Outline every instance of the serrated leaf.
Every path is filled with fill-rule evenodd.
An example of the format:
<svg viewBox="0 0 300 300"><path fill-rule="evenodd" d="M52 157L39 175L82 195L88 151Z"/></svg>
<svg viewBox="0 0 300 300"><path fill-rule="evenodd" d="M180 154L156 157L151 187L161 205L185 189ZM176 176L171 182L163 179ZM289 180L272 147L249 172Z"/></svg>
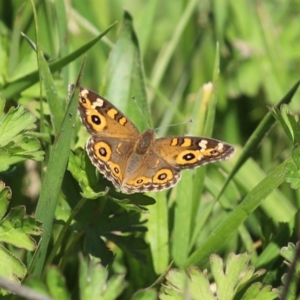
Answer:
<svg viewBox="0 0 300 300"><path fill-rule="evenodd" d="M33 159L39 161L43 160L44 151L40 151L40 144L38 140L25 135L29 133L27 131L35 128L35 123L36 119L33 115L26 111L23 106L16 107L18 108L11 107L7 114L1 118L0 123L0 171L4 171L8 169L11 165L23 161L27 159Z"/></svg>
<svg viewBox="0 0 300 300"><path fill-rule="evenodd" d="M296 245L292 243L288 243L288 245L287 247L283 247L280 252L281 256L283 256L285 260L289 262L290 264L293 261L296 254L297 249L295 248L300 246L300 242L296 242L298 243ZM296 272L300 278L300 263L298 259L296 266Z"/></svg>
<svg viewBox="0 0 300 300"><path fill-rule="evenodd" d="M107 246L103 239L99 236L98 232L90 228L86 233L84 243L84 248L86 252L95 257L99 257L100 252L101 254L101 263L105 266L112 262L113 258L113 253Z"/></svg>
<svg viewBox="0 0 300 300"><path fill-rule="evenodd" d="M85 259L80 254L79 259L80 263L79 286L79 292L81 300L98 300L111 300L116 299L121 293L125 287L125 283L122 276L112 276L108 281L108 271L98 262L100 261L93 258L89 259L91 260Z"/></svg>
<svg viewBox="0 0 300 300"><path fill-rule="evenodd" d="M13 141L16 136L25 131L31 129L35 129L35 123L36 119L33 115L26 111L22 105L16 108L12 107L10 109L0 124L0 146L2 147L6 145L11 141Z"/></svg>
<svg viewBox="0 0 300 300"><path fill-rule="evenodd" d="M290 111L288 105L284 104L282 104L280 108L280 111L278 108L274 107L270 107L270 109L272 113L275 118L281 125L289 139L294 143L299 143L300 141L300 127L299 118L297 115L293 115Z"/></svg>
<svg viewBox="0 0 300 300"><path fill-rule="evenodd" d="M159 298L171 300L172 299L186 299L187 295L192 300L199 300L203 299L210 300L214 300L215 298L210 288L210 284L206 275L206 272L202 272L196 267L191 267L187 270L187 274L183 269L171 269L168 273L166 277L167 282L164 287L164 293L161 293Z"/></svg>
<svg viewBox="0 0 300 300"><path fill-rule="evenodd" d="M58 269L56 267L52 267L50 268L49 268L47 273L46 280L47 286L50 294L53 298L54 299L66 300L71 299L68 293L68 292L65 279Z"/></svg>
<svg viewBox="0 0 300 300"><path fill-rule="evenodd" d="M36 241L28 235L40 235L42 232L41 223L36 220L32 217L25 217L25 207L20 206L14 208L9 212L5 218L0 221L0 241L11 244L19 248L23 248L32 251L36 249Z"/></svg>
<svg viewBox="0 0 300 300"><path fill-rule="evenodd" d="M208 299L206 300L214 299L214 295L210 289L210 285L206 272L202 272L196 267L191 267L188 269L188 273L190 280L190 291L193 298L198 299Z"/></svg>
<svg viewBox="0 0 300 300"><path fill-rule="evenodd" d="M223 299L232 299L238 287L238 284L241 277L242 272L245 272L250 258L247 253L236 255L231 253L228 257L226 265L226 271L224 271L224 265L223 261L219 256L215 255L211 255L210 260L211 267L211 271L215 279L217 285L217 289L218 299L222 300Z"/></svg>
<svg viewBox="0 0 300 300"><path fill-rule="evenodd" d="M122 207L126 210L132 210L141 213L145 213L149 212L148 209L145 208L141 206L134 204L131 203L130 199L125 199L120 200L113 197L109 198L112 200Z"/></svg>
<svg viewBox="0 0 300 300"><path fill-rule="evenodd" d="M11 280L15 282L19 282L19 278L21 279L25 277L26 272L26 268L24 264L16 257L10 252L6 249L0 245L0 276Z"/></svg>
<svg viewBox="0 0 300 300"><path fill-rule="evenodd" d="M260 283L257 282L257 283L252 284L247 290L243 297L242 296L241 300L269 300L278 299L278 296L279 294L277 289L272 289L272 287L270 286L264 286Z"/></svg>
<svg viewBox="0 0 300 300"><path fill-rule="evenodd" d="M95 185L96 181L95 170L92 171L94 172L89 172L90 169L86 167L86 154L81 153L81 154L76 157L75 156L71 151L69 158L68 167L68 169L72 175L78 182L82 190L81 194L83 198L90 199L98 199L98 198L103 196L107 193L106 191L96 192L95 192L91 186Z"/></svg>
<svg viewBox="0 0 300 300"><path fill-rule="evenodd" d="M288 163L286 166L285 171L286 171L285 176L285 181L289 183L290 183L291 188L296 189L300 188L300 149L299 145L298 145L294 147L292 153L293 161Z"/></svg>

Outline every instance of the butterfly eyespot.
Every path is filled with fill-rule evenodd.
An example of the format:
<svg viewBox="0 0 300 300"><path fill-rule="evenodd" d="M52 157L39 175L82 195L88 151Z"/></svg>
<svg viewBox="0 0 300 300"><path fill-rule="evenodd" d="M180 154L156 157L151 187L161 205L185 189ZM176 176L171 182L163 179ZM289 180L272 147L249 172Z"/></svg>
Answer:
<svg viewBox="0 0 300 300"><path fill-rule="evenodd" d="M175 159L176 163L180 165L185 165L197 163L202 157L200 154L200 151L196 151L186 150L184 151L182 151Z"/></svg>
<svg viewBox="0 0 300 300"><path fill-rule="evenodd" d="M173 179L174 176L173 175L172 171L169 169L162 169L157 172L153 178L153 183L157 183L162 184L167 182Z"/></svg>
<svg viewBox="0 0 300 300"><path fill-rule="evenodd" d="M106 161L105 162L109 161L110 158L112 153L109 145L103 142L98 142L93 146L94 150L94 152L98 158L102 161Z"/></svg>
<svg viewBox="0 0 300 300"><path fill-rule="evenodd" d="M83 97L81 97L81 101L83 104L87 103L86 99Z"/></svg>
<svg viewBox="0 0 300 300"><path fill-rule="evenodd" d="M213 150L209 152L211 153L209 154L213 155L217 155L219 152L217 150Z"/></svg>
<svg viewBox="0 0 300 300"><path fill-rule="evenodd" d="M105 117L99 113L96 113L94 109L93 114L91 114L91 110L87 110L86 113L86 120L92 129L98 132L99 132L103 131L106 127L107 126L107 122Z"/></svg>
<svg viewBox="0 0 300 300"><path fill-rule="evenodd" d="M132 186L141 187L139 186L144 185L151 182L153 180L149 179L151 178L145 177L141 176L143 177L138 177L138 178L128 182L127 184Z"/></svg>
<svg viewBox="0 0 300 300"><path fill-rule="evenodd" d="M94 115L92 115L91 118L94 124L99 125L101 124L101 120L98 116Z"/></svg>
<svg viewBox="0 0 300 300"><path fill-rule="evenodd" d="M122 180L122 173L120 168L119 165L114 163L110 161L109 163L108 161L108 163L113 174L113 175L121 180Z"/></svg>
<svg viewBox="0 0 300 300"><path fill-rule="evenodd" d="M183 157L184 160L189 161L194 159L195 157L195 155L191 153L187 153L189 154L185 154Z"/></svg>

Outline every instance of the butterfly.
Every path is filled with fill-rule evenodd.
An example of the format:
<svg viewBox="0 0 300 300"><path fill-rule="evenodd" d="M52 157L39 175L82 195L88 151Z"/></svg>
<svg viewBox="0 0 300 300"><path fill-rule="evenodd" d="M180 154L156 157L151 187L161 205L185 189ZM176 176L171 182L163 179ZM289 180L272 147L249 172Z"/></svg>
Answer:
<svg viewBox="0 0 300 300"><path fill-rule="evenodd" d="M78 106L79 115L84 126L91 135L86 144L86 151L91 161L96 167L106 178L112 182L114 186L122 192L128 194L135 193L159 191L173 187L180 179L182 170L187 169L193 169L203 165L228 159L233 154L235 150L233 146L222 141L210 138L189 136L172 136L155 139L154 129L148 129L141 133L133 123L128 118L106 99L94 92L84 87L80 87L79 91Z"/></svg>

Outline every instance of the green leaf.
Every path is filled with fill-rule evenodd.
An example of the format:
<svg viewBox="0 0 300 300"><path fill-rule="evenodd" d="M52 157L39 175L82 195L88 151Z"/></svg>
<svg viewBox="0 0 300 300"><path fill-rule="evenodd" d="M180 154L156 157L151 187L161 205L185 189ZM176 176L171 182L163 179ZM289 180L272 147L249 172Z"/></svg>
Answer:
<svg viewBox="0 0 300 300"><path fill-rule="evenodd" d="M293 161L289 162L286 166L286 170L285 179L286 182L290 183L291 188L295 189L299 189L300 187L300 147L299 145L295 145L292 152Z"/></svg>
<svg viewBox="0 0 300 300"><path fill-rule="evenodd" d="M284 287L280 287L281 292L281 296L283 296L283 291L287 290L286 297L289 300L296 299L296 295L300 296L299 295L298 285L300 278L300 271L299 252L300 242L298 241L296 245L292 243L288 243L288 247L283 247L280 252L281 256L285 259L285 261L288 265L292 274L288 274L284 274L282 278L282 282L284 285ZM292 276L291 279L289 275L293 275Z"/></svg>
<svg viewBox="0 0 300 300"><path fill-rule="evenodd" d="M23 248L27 250L32 251L36 249L36 241L28 235L41 235L42 231L41 227L41 223L37 221L32 217L25 216L25 207L15 207L7 214L5 218L0 221L0 242L4 242L15 246L19 248Z"/></svg>
<svg viewBox="0 0 300 300"><path fill-rule="evenodd" d="M146 289L148 290L144 290L136 292L131 299L132 300L154 300L158 299L157 296L158 296L156 290L152 289Z"/></svg>
<svg viewBox="0 0 300 300"><path fill-rule="evenodd" d="M15 282L19 282L19 279L23 279L26 274L27 269L23 263L9 251L2 246L0 244L0 276L11 280Z"/></svg>
<svg viewBox="0 0 300 300"><path fill-rule="evenodd" d="M240 298L238 299L245 300L269 300L278 299L279 294L277 289L272 289L272 287L270 286L264 286L260 283L257 282L250 286L242 298Z"/></svg>
<svg viewBox="0 0 300 300"><path fill-rule="evenodd" d="M79 285L79 292L81 300L98 300L112 300L117 298L125 288L125 284L123 276L112 276L108 281L108 270L103 267L99 262L99 260L92 258L90 260L84 259L81 254L79 257L80 264Z"/></svg>
<svg viewBox="0 0 300 300"><path fill-rule="evenodd" d="M224 244L247 218L250 213L254 211L269 194L281 184L283 183L285 174L285 168L287 164L291 162L291 157L284 162L272 171L248 193L241 203L217 226L203 244L193 252L184 265L187 266L194 264L201 264L207 261L210 254L215 252L223 247Z"/></svg>
<svg viewBox="0 0 300 300"><path fill-rule="evenodd" d="M73 52L53 62L49 63L49 69L53 72L60 70L67 65L85 53L94 45L104 36L105 36L116 23L115 23L110 26L94 39L82 46ZM10 98L20 93L27 88L38 82L39 78L39 70L36 70L14 81L10 82L3 87L2 91L1 91L6 98Z"/></svg>
<svg viewBox="0 0 300 300"><path fill-rule="evenodd" d="M57 267L50 267L47 272L46 281L49 292L49 294L54 298L52 299L57 299L66 300L71 299L68 293L67 287L65 279Z"/></svg>
<svg viewBox="0 0 300 300"><path fill-rule="evenodd" d="M15 207L7 214L7 210L11 197L11 191L9 187L5 187L4 183L0 181L0 243L4 243L31 251L36 250L36 241L29 235L41 235L42 231L40 222L36 221L32 216L25 216L25 207ZM18 278L23 279L27 270L24 264L15 255L11 250L6 249L0 244L0 276L14 281L19 282Z"/></svg>
<svg viewBox="0 0 300 300"><path fill-rule="evenodd" d="M6 146L9 142L14 141L19 141L22 133L35 128L35 124L36 119L33 115L26 111L22 105L17 108L11 107L9 111L1 121L0 124L0 146L2 147Z"/></svg>
<svg viewBox="0 0 300 300"><path fill-rule="evenodd" d="M202 272L196 267L191 267L187 270L187 274L183 269L171 269L168 273L166 277L167 282L164 284L163 293L160 292L159 299L165 300L180 299L185 299L185 295L189 295L190 299L197 300L205 299L208 300L215 300L214 295L210 289L209 282L207 277L206 272Z"/></svg>
<svg viewBox="0 0 300 300"><path fill-rule="evenodd" d="M25 110L23 106L16 107L18 108L11 107L7 114L2 116L0 120L0 172L8 169L12 165L16 163L21 162L27 159L33 159L39 161L43 160L44 151L40 151L40 143L34 138L30 137L30 131L36 127L34 123L36 120L34 116Z"/></svg>
<svg viewBox="0 0 300 300"><path fill-rule="evenodd" d="M0 220L3 218L6 212L12 196L12 193L10 187L6 187L4 182L2 181L0 181Z"/></svg>
<svg viewBox="0 0 300 300"><path fill-rule="evenodd" d="M139 129L143 129L147 128L148 124L152 124L150 114L150 110L147 101L143 70L139 47L138 40L133 27L133 23L131 15L125 10L121 30L110 57L109 66L107 75L108 79L106 95L109 100L116 105L121 112L130 116L130 118ZM135 104L132 100L133 95L135 97L137 104ZM143 114L140 112L139 108L142 110Z"/></svg>
<svg viewBox="0 0 300 300"><path fill-rule="evenodd" d="M280 124L284 130L287 136L290 140L292 143L297 144L295 143L300 143L300 127L299 116L297 115L293 115L290 111L288 105L284 104L283 103L280 107L280 111L278 108L274 107L269 107L272 113L275 118Z"/></svg>
<svg viewBox="0 0 300 300"><path fill-rule="evenodd" d="M225 272L223 262L220 257L216 255L212 255L210 258L211 270L216 282L218 290L218 297L220 300L225 299L232 299L239 286L238 282L242 273L246 270L250 258L245 252L244 254L238 255L230 254L228 257L226 266L226 270Z"/></svg>
<svg viewBox="0 0 300 300"><path fill-rule="evenodd" d="M92 187L96 185L97 181L97 177L96 176L94 167L90 168L91 164L88 162L87 164L87 157L86 153L81 152L80 154L76 156L71 152L69 157L68 168L72 175L78 182L82 191L81 193L82 197L89 199L96 199L105 195L107 193L103 191L101 192L95 192Z"/></svg>
<svg viewBox="0 0 300 300"><path fill-rule="evenodd" d="M271 111L264 117L248 139L246 144L244 145L243 150L239 156L239 157L231 171L217 198L218 200L222 194L224 190L235 175L251 155L252 152L257 148L259 144L263 139L274 123L274 119L272 117L272 113L278 109L282 104L286 103L290 103L292 100L294 95L299 87L300 82L299 79L296 83L277 104L276 107L271 107Z"/></svg>
<svg viewBox="0 0 300 300"><path fill-rule="evenodd" d="M278 292L269 286L263 287L262 284L253 284L251 283L264 273L264 270L260 270L254 273L254 268L248 265L250 259L249 255L245 253L240 255L233 254L229 254L225 267L222 259L217 255L211 255L210 259L211 271L216 284L216 290L217 298L211 289L211 285L208 279L210 277L207 271L202 271L196 267L189 267L186 272L181 269L171 269L168 273L166 277L167 282L163 286L163 291L160 295L160 299L164 300L179 299L186 299L185 296L189 294L189 299L194 300L213 300L244 299L274 299L278 296ZM252 284L244 294L243 289L251 284Z"/></svg>

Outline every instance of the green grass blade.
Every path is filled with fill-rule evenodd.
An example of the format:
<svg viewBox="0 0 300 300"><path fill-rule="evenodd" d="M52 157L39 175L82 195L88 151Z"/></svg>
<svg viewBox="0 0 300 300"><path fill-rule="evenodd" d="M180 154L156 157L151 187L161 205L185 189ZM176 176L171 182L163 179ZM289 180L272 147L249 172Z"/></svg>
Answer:
<svg viewBox="0 0 300 300"><path fill-rule="evenodd" d="M125 11L122 27L119 37L111 54L108 71L108 84L106 92L107 98L115 104L123 113L127 114L134 123L140 129L147 128L151 121L149 109L147 102L143 70L140 54L138 40L133 28L132 19L131 15ZM132 100L133 95L135 97L137 104L135 104ZM140 113L139 106L143 113Z"/></svg>
<svg viewBox="0 0 300 300"><path fill-rule="evenodd" d="M222 195L228 184L248 158L252 155L251 154L256 148L264 137L267 131L268 132L275 122L271 112L268 112L251 135L243 149L242 153L240 155L238 160L229 175L224 185L217 198L218 199ZM290 103L300 84L300 79L283 98L279 102L276 106L278 108L284 103Z"/></svg>
<svg viewBox="0 0 300 300"><path fill-rule="evenodd" d="M37 70L30 73L21 78L7 84L3 87L2 92L5 98L10 98L18 94L27 88L38 82L39 78L39 71ZM98 36L94 39L84 45L70 54L54 62L49 64L49 67L52 73L53 72L60 70L60 69L76 59L86 52L104 36L105 36L116 23L115 23L110 26Z"/></svg>
<svg viewBox="0 0 300 300"><path fill-rule="evenodd" d="M155 194L155 198L157 202L155 205L149 206L149 216L147 224L148 231L146 236L148 241L150 245L154 268L156 274L162 274L166 269L169 263L169 239L168 216L168 207L166 194L168 192L164 191Z"/></svg>
<svg viewBox="0 0 300 300"><path fill-rule="evenodd" d="M41 273L43 268L49 241L51 236L51 232L55 210L62 182L64 172L66 168L69 155L70 144L72 139L77 107L77 97L73 97L70 102L64 116L61 128L57 135L50 155L49 162L42 186L38 203L36 210L36 219L42 221L44 226L44 231L41 242L36 254L36 259L33 274L39 276ZM32 1L32 7L36 26L37 48L37 60L43 64L47 64L45 63L42 51L39 48L39 37L37 17L33 1ZM48 72L47 68L43 67L41 70L41 78L45 77L44 71ZM48 81L44 83L49 85ZM52 76L48 74L45 76ZM50 84L52 84L51 79Z"/></svg>
<svg viewBox="0 0 300 300"><path fill-rule="evenodd" d="M64 116L61 128L58 132L51 152L47 169L42 185L41 191L36 211L36 218L44 223L44 231L40 247L38 250L36 264L33 273L39 277L42 271L49 241L50 239L53 220L55 211L64 173L66 168L69 155L70 146L72 139L73 131L76 118L77 102L77 97L73 97L70 102Z"/></svg>
<svg viewBox="0 0 300 300"><path fill-rule="evenodd" d="M189 0L183 13L181 18L178 23L177 27L175 29L172 37L166 48L163 51L159 59L155 63L151 77L152 86L156 89L159 85L165 73L169 63L176 49L186 27L195 9L199 2L198 0Z"/></svg>
<svg viewBox="0 0 300 300"><path fill-rule="evenodd" d="M239 226L245 221L249 214L253 212L269 194L281 184L284 182L285 170L287 163L291 162L293 158L289 158L275 169L250 192L247 195L241 204L237 206L235 210L223 221L219 225L210 235L204 244L193 253L184 264L185 267L196 264L199 265L207 262L210 254L220 250L223 246L237 230Z"/></svg>

